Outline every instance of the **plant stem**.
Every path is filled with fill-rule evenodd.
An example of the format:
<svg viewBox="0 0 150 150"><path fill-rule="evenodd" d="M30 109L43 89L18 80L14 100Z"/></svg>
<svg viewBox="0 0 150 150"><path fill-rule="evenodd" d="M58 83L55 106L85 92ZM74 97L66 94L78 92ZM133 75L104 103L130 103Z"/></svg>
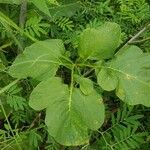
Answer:
<svg viewBox="0 0 150 150"><path fill-rule="evenodd" d="M130 43L134 44L144 42L150 40L150 37L147 37L147 38L139 40L137 40Z"/></svg>
<svg viewBox="0 0 150 150"><path fill-rule="evenodd" d="M143 33L150 27L150 23L142 29L136 34L128 41L127 42L124 46L125 46L132 43L135 39L136 39Z"/></svg>
<svg viewBox="0 0 150 150"><path fill-rule="evenodd" d="M33 37L29 34L25 32L23 32L25 31L16 25L18 24L15 23L8 17L3 13L0 11L0 22L1 22L5 23L11 27L12 27L22 34L23 34L34 42L39 41L37 39Z"/></svg>
<svg viewBox="0 0 150 150"><path fill-rule="evenodd" d="M21 79L18 79L14 81L9 84L0 90L0 95L9 89L19 81Z"/></svg>
<svg viewBox="0 0 150 150"><path fill-rule="evenodd" d="M25 23L26 19L27 7L27 0L21 0L21 6L20 10L19 23L20 26L23 30Z"/></svg>
<svg viewBox="0 0 150 150"><path fill-rule="evenodd" d="M71 81L69 93L69 112L71 109L71 105L72 99L73 85L74 82L73 79L74 81L73 77L74 73L74 69L75 65L73 65L71 72Z"/></svg>
<svg viewBox="0 0 150 150"><path fill-rule="evenodd" d="M38 117L39 119L41 115L41 113L39 113L32 122L31 125L30 125L28 130L29 130L34 126L36 121L37 121Z"/></svg>
<svg viewBox="0 0 150 150"><path fill-rule="evenodd" d="M0 50L8 47L12 45L12 42L5 44L1 46L0 45Z"/></svg>
<svg viewBox="0 0 150 150"><path fill-rule="evenodd" d="M10 124L8 118L6 114L6 112L2 103L1 98L0 101L1 108L6 120L9 128L13 136L15 141L16 141L16 145L17 144L19 149L22 150L22 149L19 144L19 143L16 138Z"/></svg>
<svg viewBox="0 0 150 150"><path fill-rule="evenodd" d="M20 28L23 30L24 30L26 20L27 8L27 0L21 0L21 4L20 8L21 6L20 10L19 23ZM20 42L23 48L20 50L20 53L22 53L25 46L24 43L25 45L24 37L22 36L18 37L20 38Z"/></svg>
<svg viewBox="0 0 150 150"><path fill-rule="evenodd" d="M88 76L91 72L92 73L93 70L94 72L94 68L93 68L89 70L83 74L84 77Z"/></svg>
<svg viewBox="0 0 150 150"><path fill-rule="evenodd" d="M97 132L101 134L104 141L107 147L108 145L110 149L113 150L114 150L112 146L112 145L109 144L106 139L103 133L104 132L100 132L98 129Z"/></svg>

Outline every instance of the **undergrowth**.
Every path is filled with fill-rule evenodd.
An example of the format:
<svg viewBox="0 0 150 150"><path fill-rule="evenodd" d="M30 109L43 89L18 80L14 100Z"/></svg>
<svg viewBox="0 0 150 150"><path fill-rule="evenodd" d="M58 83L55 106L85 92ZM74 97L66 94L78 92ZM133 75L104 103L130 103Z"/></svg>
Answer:
<svg viewBox="0 0 150 150"><path fill-rule="evenodd" d="M45 124L45 110L39 111L33 110L29 105L29 97L34 88L39 84L39 80L29 77L27 78L14 80L14 78L8 74L8 69L18 55L22 54L25 48L38 41L43 41L47 39L62 39L65 46L65 56L75 62L78 57L78 49L80 34L87 28L97 28L102 25L107 21L116 23L120 25L122 31L121 32L120 47L127 44L131 45L133 44L141 48L145 52L150 53L150 30L149 26L150 20L150 0L94 0L46 0L42 1L38 0L21 0L0 0L0 106L0 149L3 150L84 150L130 150L134 149L141 150L149 150L150 146L150 108L142 105L136 105L132 106L119 100L114 91L105 91L97 84L95 72L88 66L75 71L90 79L94 82L94 87L103 97L105 108L105 119L103 125L95 131L89 131L90 137L91 137L89 143L84 145L71 147L64 146L58 143L48 132L48 128ZM70 76L71 72L68 66L60 65L56 73L57 76L61 77L66 84L70 84L71 80ZM79 88L79 82L76 81L75 87ZM62 62L67 64L68 60L63 59ZM88 63L93 63L96 61L91 59ZM82 91L87 90L85 86ZM116 53L119 49L119 46L116 50Z"/></svg>

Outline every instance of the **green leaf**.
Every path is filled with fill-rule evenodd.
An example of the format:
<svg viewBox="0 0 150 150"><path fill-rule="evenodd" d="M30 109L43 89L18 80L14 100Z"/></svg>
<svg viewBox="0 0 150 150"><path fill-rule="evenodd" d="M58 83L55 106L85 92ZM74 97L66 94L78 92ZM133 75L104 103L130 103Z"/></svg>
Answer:
<svg viewBox="0 0 150 150"><path fill-rule="evenodd" d="M30 0L38 9L47 15L51 17L48 6L46 0Z"/></svg>
<svg viewBox="0 0 150 150"><path fill-rule="evenodd" d="M11 108L12 108L16 111L20 110L24 110L24 109L26 106L26 102L24 98L20 96L14 95L7 95L7 104L9 104Z"/></svg>
<svg viewBox="0 0 150 150"><path fill-rule="evenodd" d="M138 47L134 46L128 46L124 48L120 50L120 51L113 60L109 62L106 66L103 66L103 70L99 72L98 76L98 80L100 80L104 79L103 83L99 81L100 86L106 90L110 90L116 88L116 93L119 98L125 102L131 105L142 104L146 106L150 106L150 100L149 102L150 96L150 54L148 53L143 53ZM110 79L109 80L105 80L105 78L106 78ZM116 78L118 78L118 82L117 83ZM103 72L105 72L105 77L104 76Z"/></svg>
<svg viewBox="0 0 150 150"><path fill-rule="evenodd" d="M21 0L0 0L0 3L13 4L17 4L18 6L21 2Z"/></svg>
<svg viewBox="0 0 150 150"><path fill-rule="evenodd" d="M74 87L72 92L70 92L68 86L62 83L61 79L57 77L54 77L47 80L43 81L35 88L31 94L29 102L29 104L33 109L37 110L41 110L45 108L46 108L46 117L45 122L48 127L48 131L50 135L54 137L56 141L63 145L70 146L74 146L88 143L89 141L88 129L94 130L98 129L102 124L104 121L104 107L101 96L95 91L93 90L91 94L87 96L82 93L79 89L75 88Z"/></svg>
<svg viewBox="0 0 150 150"><path fill-rule="evenodd" d="M55 77L44 81L39 84L38 85L32 92L30 96L30 99L29 104L33 109L37 110L41 110L47 108L50 103L50 100L55 101L59 98L60 98L60 101L66 92L66 89L68 89L67 85L63 85L61 79L57 77ZM40 101L39 99L40 97Z"/></svg>
<svg viewBox="0 0 150 150"><path fill-rule="evenodd" d="M60 58L64 52L64 46L62 41L57 39L50 39L52 40L41 41L37 42L26 48L23 54L18 55L16 59L13 63L11 67L9 69L9 74L14 77L17 78L21 78L32 77L37 79L40 80L46 79L55 75L59 65L60 64L61 64L59 57Z"/></svg>
<svg viewBox="0 0 150 150"><path fill-rule="evenodd" d="M99 27L95 29L96 28L89 28L85 29L81 35L80 34L79 46L79 50L78 50L80 57L88 59L92 59L96 60L103 59L107 59L113 56L114 53L116 48L118 47L120 41L121 31L120 27L118 24L109 22L106 22L106 23Z"/></svg>
<svg viewBox="0 0 150 150"><path fill-rule="evenodd" d="M100 86L104 89L108 91L114 90L116 87L118 83L118 81L117 77L112 70L107 70L109 69L102 68L98 74L97 77L97 81Z"/></svg>
<svg viewBox="0 0 150 150"><path fill-rule="evenodd" d="M80 84L80 90L84 93L82 94L89 95L93 90L93 83L90 79L82 77L78 75L74 75L74 78L76 82Z"/></svg>
<svg viewBox="0 0 150 150"><path fill-rule="evenodd" d="M67 17L69 18L73 16L74 14L75 16L75 14L79 9L80 11L81 5L79 1L75 2L68 3L67 4L65 0L63 3L63 5L61 5L55 6L50 8L50 13L53 18L53 19L57 19L61 17Z"/></svg>

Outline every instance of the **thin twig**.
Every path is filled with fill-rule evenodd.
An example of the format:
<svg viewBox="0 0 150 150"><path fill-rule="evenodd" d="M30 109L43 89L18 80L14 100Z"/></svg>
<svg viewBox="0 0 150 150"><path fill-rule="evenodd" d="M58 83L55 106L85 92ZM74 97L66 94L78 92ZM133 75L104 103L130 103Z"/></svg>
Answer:
<svg viewBox="0 0 150 150"><path fill-rule="evenodd" d="M24 30L25 25L26 21L27 11L27 0L21 0L20 11L19 21L19 25L22 30ZM18 53L22 53L22 52L24 48L24 40L23 36L20 36L20 42L23 48L19 50L21 51Z"/></svg>
<svg viewBox="0 0 150 150"><path fill-rule="evenodd" d="M13 136L16 143L19 149L19 150L23 150L22 149L16 137L16 136L13 131L7 116L6 113L6 112L1 100L0 101L0 105L3 113L5 117L7 123L10 131L11 131L12 135Z"/></svg>
<svg viewBox="0 0 150 150"><path fill-rule="evenodd" d="M20 10L19 23L20 26L23 30L25 24L27 11L27 0L21 0L21 6Z"/></svg>
<svg viewBox="0 0 150 150"><path fill-rule="evenodd" d="M4 88L0 89L0 95L9 89L16 84L18 84L16 83L20 80L18 79L16 79L16 80L12 82L6 86Z"/></svg>
<svg viewBox="0 0 150 150"><path fill-rule="evenodd" d="M136 39L143 33L150 27L150 23L142 29L136 34L128 41L126 43L124 46L125 46L132 43L135 39Z"/></svg>
<svg viewBox="0 0 150 150"><path fill-rule="evenodd" d="M150 37L147 37L147 38L139 40L137 40L130 43L133 44L144 42L150 40Z"/></svg>
<svg viewBox="0 0 150 150"><path fill-rule="evenodd" d="M28 130L29 130L34 126L36 121L37 121L38 118L40 118L41 114L40 112L32 122L31 125L30 125Z"/></svg>
<svg viewBox="0 0 150 150"><path fill-rule="evenodd" d="M128 45L133 43L135 40L136 39L143 33L148 29L150 28L150 23L143 28L129 40L124 44L121 45L117 50L115 54L116 56L118 53L119 52L123 49L122 48Z"/></svg>
<svg viewBox="0 0 150 150"><path fill-rule="evenodd" d="M3 49L4 49L12 45L12 42L5 44L1 46L0 45L0 50Z"/></svg>

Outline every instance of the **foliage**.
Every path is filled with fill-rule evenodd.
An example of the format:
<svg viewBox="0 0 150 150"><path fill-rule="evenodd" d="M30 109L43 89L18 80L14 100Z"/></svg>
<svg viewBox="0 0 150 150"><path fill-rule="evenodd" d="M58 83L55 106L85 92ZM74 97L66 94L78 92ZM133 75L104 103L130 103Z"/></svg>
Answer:
<svg viewBox="0 0 150 150"><path fill-rule="evenodd" d="M54 150L74 150L78 149L85 150L118 150L139 149L148 150L150 146L150 130L149 126L150 120L150 104L149 100L150 96L150 48L149 41L150 32L149 28L150 8L150 4L148 0L118 0L114 1L110 0L43 0L12 0L0 0L0 36L1 40L0 45L0 149L33 150L41 149Z"/></svg>
<svg viewBox="0 0 150 150"><path fill-rule="evenodd" d="M124 105L122 106L124 106L121 111L120 108L117 112L117 113L112 114L111 119L111 126L106 130L102 132L100 132L102 136L100 140L98 140L98 143L99 147L102 147L102 149L116 149L114 150L123 149L121 150L128 149L134 149L139 148L142 143L144 143L144 139L147 135L147 133L145 132L139 132L138 129L141 124L139 121L143 116L138 114L134 115L132 114L133 108L132 106L128 107Z"/></svg>

